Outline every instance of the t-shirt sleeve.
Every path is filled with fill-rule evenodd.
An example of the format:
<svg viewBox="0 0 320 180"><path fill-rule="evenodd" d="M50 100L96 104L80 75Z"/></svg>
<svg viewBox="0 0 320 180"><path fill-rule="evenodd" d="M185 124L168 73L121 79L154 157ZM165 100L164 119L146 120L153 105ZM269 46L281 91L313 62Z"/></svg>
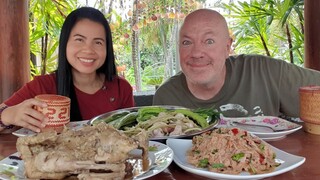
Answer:
<svg viewBox="0 0 320 180"><path fill-rule="evenodd" d="M280 111L289 116L295 117L299 117L299 111L297 111L297 109L299 110L299 88L304 86L315 85L320 85L320 72L315 70L305 68L297 66L287 63L283 63L281 67L282 74L281 75L280 88L279 86L280 92Z"/></svg>

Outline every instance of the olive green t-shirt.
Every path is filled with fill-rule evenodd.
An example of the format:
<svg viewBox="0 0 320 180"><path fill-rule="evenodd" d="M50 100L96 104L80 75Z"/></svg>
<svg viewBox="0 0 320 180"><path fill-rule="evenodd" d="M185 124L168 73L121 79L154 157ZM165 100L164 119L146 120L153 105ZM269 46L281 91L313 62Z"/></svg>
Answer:
<svg viewBox="0 0 320 180"><path fill-rule="evenodd" d="M159 87L155 94L153 101L153 105L170 105L181 106L189 108L208 108L212 107L221 112L225 117L238 117L263 115L268 116L279 116L284 115L290 117L299 117L299 87L310 85L320 85L320 72L313 70L297 66L283 61L260 55L240 55L238 56L230 56L226 61L227 72L225 82L222 88L216 96L208 100L202 100L194 97L187 87L186 79L185 75L181 72L170 78Z"/></svg>

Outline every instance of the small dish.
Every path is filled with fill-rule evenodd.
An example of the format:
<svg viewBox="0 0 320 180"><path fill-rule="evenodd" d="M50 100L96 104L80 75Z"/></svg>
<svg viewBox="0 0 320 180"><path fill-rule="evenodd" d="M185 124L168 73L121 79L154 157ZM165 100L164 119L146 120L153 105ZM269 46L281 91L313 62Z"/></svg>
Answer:
<svg viewBox="0 0 320 180"><path fill-rule="evenodd" d="M21 128L16 131L12 132L13 135L20 137L27 136L31 136L36 134L37 133L33 131L25 128ZM69 128L75 130L77 130L81 128L85 125L87 125L89 120L86 120L82 121L71 122L66 126Z"/></svg>
<svg viewBox="0 0 320 180"><path fill-rule="evenodd" d="M217 124L217 128L224 127L235 127L243 129L255 135L264 140L272 140L281 139L287 135L292 133L302 128L302 125L297 124L278 117L270 116L265 116L243 117L236 117L238 118L220 116L220 121L218 126Z"/></svg>
<svg viewBox="0 0 320 180"><path fill-rule="evenodd" d="M209 178L217 179L221 179L240 180L261 179L278 175L289 171L301 165L305 162L305 157L298 156L287 153L270 145L273 150L276 154L276 161L282 164L276 168L273 172L262 174L251 175L248 173L243 172L238 175L226 174L212 172L202 168L198 168L188 163L186 158L186 154L188 150L192 147L192 140L180 139L168 139L166 142L168 146L172 148L174 152L174 157L173 159L176 164L183 169L191 173L192 173Z"/></svg>

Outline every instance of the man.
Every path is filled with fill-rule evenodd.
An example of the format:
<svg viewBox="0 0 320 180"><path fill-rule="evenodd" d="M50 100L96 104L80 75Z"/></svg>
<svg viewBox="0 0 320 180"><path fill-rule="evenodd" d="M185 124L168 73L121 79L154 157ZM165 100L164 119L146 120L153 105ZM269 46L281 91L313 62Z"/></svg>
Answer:
<svg viewBox="0 0 320 180"><path fill-rule="evenodd" d="M186 18L180 30L179 39L180 64L182 71L169 79L156 91L153 101L153 105L176 105L191 108L214 108L222 112L224 116L234 117L245 116L255 116L259 115L299 117L299 87L310 85L320 85L320 72L308 69L302 68L286 62L259 55L247 55L229 56L231 48L232 40L229 35L226 21L224 17L216 11L207 9L199 9L189 14Z"/></svg>

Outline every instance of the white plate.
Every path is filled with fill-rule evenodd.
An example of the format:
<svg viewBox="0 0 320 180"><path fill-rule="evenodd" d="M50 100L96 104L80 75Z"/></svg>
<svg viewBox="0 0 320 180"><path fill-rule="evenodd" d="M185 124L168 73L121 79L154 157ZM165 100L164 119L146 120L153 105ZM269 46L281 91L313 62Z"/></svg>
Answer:
<svg viewBox="0 0 320 180"><path fill-rule="evenodd" d="M238 180L243 179L247 180L252 179L260 179L275 176L284 173L293 169L299 166L305 162L305 158L287 153L272 146L271 146L273 150L276 154L276 161L282 164L276 168L273 172L263 174L251 175L248 173L244 172L239 175L234 175L226 174L211 172L207 170L202 168L198 168L188 163L186 159L186 153L192 146L192 140L180 139L168 139L166 142L168 146L172 148L174 152L174 161L178 166L187 171L198 175L210 178L219 179L229 179Z"/></svg>
<svg viewBox="0 0 320 180"><path fill-rule="evenodd" d="M170 165L173 160L174 153L172 149L168 146L159 142L153 141L149 141L149 146L153 146L157 148L157 150L155 151L149 151L149 153L153 153L155 158L155 164L154 168L152 168L146 173L137 177L138 178L133 178L136 180L145 179L153 176L157 174L158 174L164 170Z"/></svg>
<svg viewBox="0 0 320 180"><path fill-rule="evenodd" d="M30 130L25 128L22 128L20 129L11 133L14 135L20 137L27 136L31 136L36 134L36 132ZM84 125L87 125L89 120L82 120L84 121L79 121L71 122L66 126L69 128L75 130L81 129Z"/></svg>
<svg viewBox="0 0 320 180"><path fill-rule="evenodd" d="M136 180L140 180L148 178L153 176L161 172L167 168L171 163L173 159L173 151L171 148L164 144L157 142L153 141L149 141L149 146L153 146L156 147L156 151L149 151L150 155L150 157L155 158L155 164L153 164L151 169L147 172L133 179ZM0 161L0 179L8 180L15 179L26 179L23 174L23 167L24 165L22 160L18 160L20 156L19 153L15 153Z"/></svg>
<svg viewBox="0 0 320 180"><path fill-rule="evenodd" d="M15 179L25 179L24 176L20 176L18 172L19 167L23 166L23 162L20 158L20 154L18 152L11 155L0 161L0 179L8 180Z"/></svg>
<svg viewBox="0 0 320 180"><path fill-rule="evenodd" d="M225 127L229 128L234 127L240 128L246 130L251 133L266 141L271 140L281 139L287 135L296 131L302 128L302 125L297 124L278 117L270 116L262 116L246 117L242 117L234 118L221 116L220 121L218 126L216 126L217 128L224 127ZM275 131L271 130L274 129Z"/></svg>

